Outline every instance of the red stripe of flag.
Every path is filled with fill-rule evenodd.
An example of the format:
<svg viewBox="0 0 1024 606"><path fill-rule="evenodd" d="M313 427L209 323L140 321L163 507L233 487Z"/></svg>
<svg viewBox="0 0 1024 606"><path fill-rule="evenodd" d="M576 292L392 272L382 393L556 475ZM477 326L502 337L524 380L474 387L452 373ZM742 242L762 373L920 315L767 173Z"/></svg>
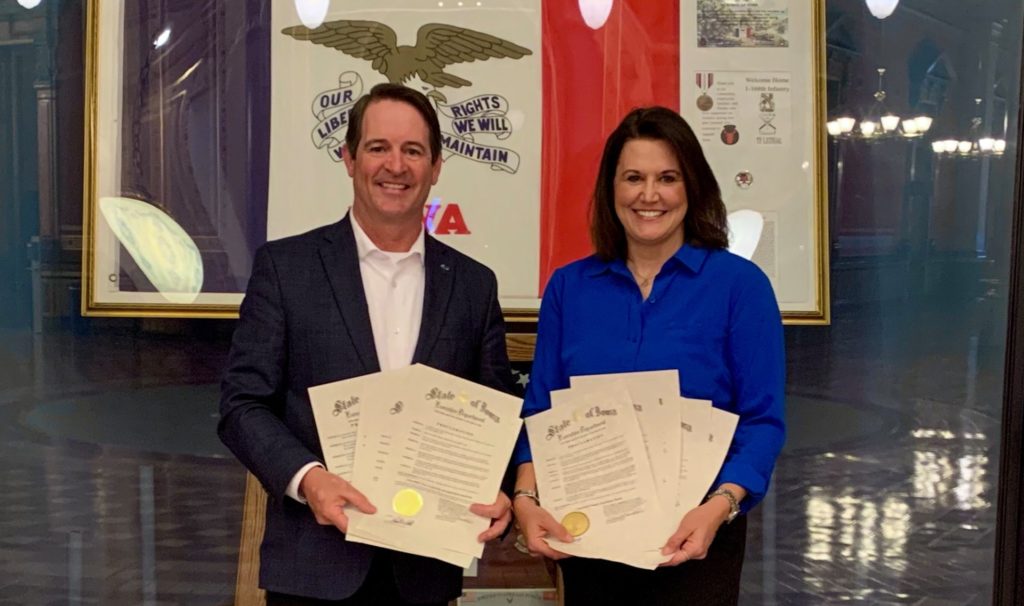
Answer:
<svg viewBox="0 0 1024 606"><path fill-rule="evenodd" d="M541 293L554 269L592 252L588 233L590 200L605 138L631 108L659 104L679 111L679 1L616 0L608 20L600 30L592 30L584 23L576 0L545 0L542 4L543 72L543 133L542 148L540 285Z"/></svg>

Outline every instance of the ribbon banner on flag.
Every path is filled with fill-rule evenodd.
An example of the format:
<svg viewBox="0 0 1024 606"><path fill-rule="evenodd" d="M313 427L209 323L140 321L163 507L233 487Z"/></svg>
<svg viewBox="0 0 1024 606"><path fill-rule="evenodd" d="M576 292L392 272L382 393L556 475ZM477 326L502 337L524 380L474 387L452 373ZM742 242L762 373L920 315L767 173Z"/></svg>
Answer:
<svg viewBox="0 0 1024 606"><path fill-rule="evenodd" d="M513 133L513 126L508 116L510 104L503 96L495 94L482 94L452 105L436 102L438 112L450 121L450 129L442 128L442 145L448 153L443 157L446 161L454 155L477 162L489 164L492 170L498 170L513 174L519 170L520 154L507 148L480 143L475 140L477 135L493 136L499 140L507 139Z"/></svg>
<svg viewBox="0 0 1024 606"><path fill-rule="evenodd" d="M313 144L319 149L325 148L333 161L340 163L343 159L342 150L344 142L344 136L350 110L357 100L362 96L363 84L361 76L354 71L345 71L339 77L339 87L319 93L314 99L311 107L313 114L319 121L311 133Z"/></svg>

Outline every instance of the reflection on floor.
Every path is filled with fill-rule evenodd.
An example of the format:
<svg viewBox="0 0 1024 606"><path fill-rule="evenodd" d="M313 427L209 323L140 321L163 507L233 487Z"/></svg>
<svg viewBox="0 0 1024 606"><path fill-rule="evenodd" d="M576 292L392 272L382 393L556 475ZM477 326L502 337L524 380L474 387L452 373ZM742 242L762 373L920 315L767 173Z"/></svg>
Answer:
<svg viewBox="0 0 1024 606"><path fill-rule="evenodd" d="M984 299L969 310L939 309L837 310L831 328L787 328L789 395L844 405L854 414L838 418L811 410L789 411L790 438L776 473L773 492L753 518L744 579L745 604L816 604L855 601L872 604L990 604L994 555L996 486L1005 330L1005 304ZM859 437L828 438L851 432L851 426L859 428Z"/></svg>
<svg viewBox="0 0 1024 606"><path fill-rule="evenodd" d="M27 334L5 334L0 345L0 458L0 511L0 604L229 604L233 593L244 476L213 433L216 417L215 383L223 358L224 345L150 335L80 336L59 333L33 337Z"/></svg>
<svg viewBox="0 0 1024 606"><path fill-rule="evenodd" d="M752 516L744 581L743 604L816 604L855 601L873 604L985 604L990 600L1003 347L1002 306L983 301L965 310L836 310L833 327L788 328L790 437L770 495ZM228 325L206 323L185 337L140 330L73 335L59 330L39 336L15 332L0 337L0 604L171 604L228 605L233 596L244 475L215 438L217 380L227 347Z"/></svg>

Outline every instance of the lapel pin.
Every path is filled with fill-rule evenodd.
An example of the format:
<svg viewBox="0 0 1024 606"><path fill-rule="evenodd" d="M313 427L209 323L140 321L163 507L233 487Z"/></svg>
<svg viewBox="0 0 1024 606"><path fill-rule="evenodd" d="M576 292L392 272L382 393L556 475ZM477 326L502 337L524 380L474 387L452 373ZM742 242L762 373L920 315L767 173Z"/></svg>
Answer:
<svg viewBox="0 0 1024 606"><path fill-rule="evenodd" d="M439 266L445 271L450 271L450 266L446 264L443 263Z"/></svg>

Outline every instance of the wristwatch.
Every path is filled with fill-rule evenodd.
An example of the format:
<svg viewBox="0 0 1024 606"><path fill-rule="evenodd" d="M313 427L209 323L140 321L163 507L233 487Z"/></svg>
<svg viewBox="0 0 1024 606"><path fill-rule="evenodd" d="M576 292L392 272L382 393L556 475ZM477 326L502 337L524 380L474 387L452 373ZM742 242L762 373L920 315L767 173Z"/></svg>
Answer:
<svg viewBox="0 0 1024 606"><path fill-rule="evenodd" d="M734 493L730 490L726 488L718 488L706 497L705 502L716 496L722 496L729 502L730 510L725 522L730 523L739 515L740 511L739 502Z"/></svg>

